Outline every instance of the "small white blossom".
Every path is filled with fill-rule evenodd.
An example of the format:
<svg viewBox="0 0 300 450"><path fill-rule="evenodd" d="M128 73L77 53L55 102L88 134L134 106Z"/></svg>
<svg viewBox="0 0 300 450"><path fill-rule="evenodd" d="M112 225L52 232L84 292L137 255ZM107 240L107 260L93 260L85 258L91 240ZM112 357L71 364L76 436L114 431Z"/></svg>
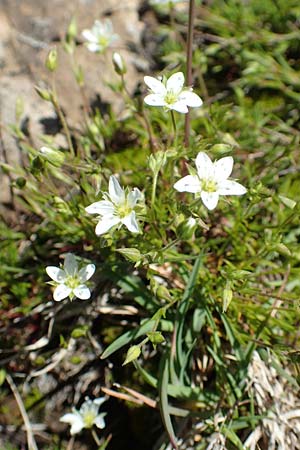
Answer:
<svg viewBox="0 0 300 450"><path fill-rule="evenodd" d="M77 261L74 255L70 253L68 253L65 258L63 269L55 266L50 266L46 267L46 271L49 277L53 280L56 287L53 294L54 301L60 301L68 297L72 300L75 296L82 300L90 299L91 294L90 290L85 283L91 278L95 271L95 264L89 264L83 267L79 270Z"/></svg>
<svg viewBox="0 0 300 450"><path fill-rule="evenodd" d="M175 183L174 188L180 192L188 192L196 194L199 194L205 206L210 210L216 208L220 195L244 195L247 191L245 187L235 181L228 179L233 169L233 158L230 156L221 158L220 160L213 162L211 160L207 154L203 152L199 152L196 158L197 175L187 175Z"/></svg>
<svg viewBox="0 0 300 450"><path fill-rule="evenodd" d="M93 27L90 29L86 29L82 31L82 35L87 42L85 44L89 51L98 53L102 53L115 41L120 37L113 33L113 27L111 22L108 18L105 21L101 22L97 20L94 23Z"/></svg>
<svg viewBox="0 0 300 450"><path fill-rule="evenodd" d="M181 113L188 113L188 107L200 107L203 103L200 97L192 91L192 88L184 88L184 76L182 72L177 72L170 77L165 83L156 78L145 75L144 80L146 84L150 89L151 93L144 98L144 102L148 105L153 106L163 107L167 110L174 110Z"/></svg>
<svg viewBox="0 0 300 450"><path fill-rule="evenodd" d="M101 429L105 429L105 424L104 417L107 413L98 413L101 404L106 401L106 398L98 398L93 400L86 398L80 409L72 408L72 413L68 413L64 415L60 418L60 421L66 423L70 424L71 428L70 432L72 436L73 435L78 433L84 428L92 428L94 424Z"/></svg>
<svg viewBox="0 0 300 450"><path fill-rule="evenodd" d="M90 214L97 214L101 217L95 229L96 235L102 235L108 232L113 227L118 225L120 226L125 225L130 232L135 233L139 233L139 227L136 218L136 213L134 209L138 201L142 199L142 194L138 188L135 188L128 193L121 187L116 177L112 175L109 180L109 192L103 193L104 200L93 203L84 209Z"/></svg>

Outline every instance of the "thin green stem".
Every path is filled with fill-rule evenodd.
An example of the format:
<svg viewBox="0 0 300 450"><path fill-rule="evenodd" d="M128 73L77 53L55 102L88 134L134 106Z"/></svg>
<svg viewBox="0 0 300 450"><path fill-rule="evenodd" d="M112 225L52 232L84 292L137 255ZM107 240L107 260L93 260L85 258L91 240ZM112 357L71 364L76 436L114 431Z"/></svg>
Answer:
<svg viewBox="0 0 300 450"><path fill-rule="evenodd" d="M173 110L169 111L171 112L172 123L175 136L176 136L177 130L175 118L174 112Z"/></svg>
<svg viewBox="0 0 300 450"><path fill-rule="evenodd" d="M91 428L91 433L95 442L97 445L98 446L102 445L101 444L101 442L94 428Z"/></svg>
<svg viewBox="0 0 300 450"><path fill-rule="evenodd" d="M156 196L156 191L157 185L158 173L160 173L156 171L153 176L152 192L151 199L151 204L152 208L154 207Z"/></svg>
<svg viewBox="0 0 300 450"><path fill-rule="evenodd" d="M53 73L52 84L52 93L53 91L52 102L54 107L58 115L60 121L64 130L68 144L69 149L72 156L74 157L75 153L71 137L70 131L67 124L64 114L60 106L58 101L57 96L55 81L54 75Z"/></svg>
<svg viewBox="0 0 300 450"><path fill-rule="evenodd" d="M187 48L187 52L186 59L187 57L186 68L186 78L188 86L192 85L192 57L193 35L194 24L195 8L195 0L189 0L189 18L188 25ZM188 112L185 118L185 128L184 143L185 147L189 147L190 129L190 113Z"/></svg>

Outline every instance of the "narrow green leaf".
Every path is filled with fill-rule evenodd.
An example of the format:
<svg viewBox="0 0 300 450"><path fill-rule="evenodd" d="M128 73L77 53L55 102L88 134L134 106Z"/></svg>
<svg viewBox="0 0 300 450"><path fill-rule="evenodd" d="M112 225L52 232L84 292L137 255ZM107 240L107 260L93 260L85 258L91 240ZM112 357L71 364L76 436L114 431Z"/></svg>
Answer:
<svg viewBox="0 0 300 450"><path fill-rule="evenodd" d="M184 362L185 356L182 345L183 341L183 335L185 316L187 312L190 299L192 294L195 287L196 282L198 274L202 261L203 254L201 252L198 257L195 261L193 268L181 301L178 308L178 313L176 319L176 359L178 371L178 374Z"/></svg>
<svg viewBox="0 0 300 450"><path fill-rule="evenodd" d="M169 363L167 355L164 355L161 362L160 368L158 388L159 393L160 405L160 409L163 422L166 430L168 434L171 445L176 450L178 449L176 442L177 439L175 435L170 415L168 400L168 389L169 367Z"/></svg>

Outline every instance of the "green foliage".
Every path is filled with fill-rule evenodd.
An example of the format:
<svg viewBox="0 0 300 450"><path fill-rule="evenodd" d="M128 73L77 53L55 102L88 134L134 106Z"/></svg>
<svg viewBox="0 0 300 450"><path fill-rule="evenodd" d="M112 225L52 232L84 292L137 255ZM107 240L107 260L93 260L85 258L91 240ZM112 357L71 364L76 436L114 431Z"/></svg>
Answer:
<svg viewBox="0 0 300 450"><path fill-rule="evenodd" d="M195 23L195 50L193 56L194 89L205 100L202 107L191 111L190 146L184 147L184 116L176 113L176 128L169 112L144 106L141 97L129 98L124 74L111 87L123 97L126 113L117 118L112 109L105 114L95 111L86 116L79 134L71 135L53 87L36 90L45 101L50 101L59 113L68 142L68 148L57 148L48 136L44 138L48 152L34 148L17 123L11 130L29 161L26 167L3 165L3 172L11 174L14 206L22 220L12 226L4 216L1 224L0 259L1 325L8 332L0 338L4 349L3 364L7 373L15 371L28 381L25 407L40 414L50 391L44 396L32 381L47 374L55 374L56 382L53 392L62 392L65 385L74 392L80 388L73 380L101 367L102 373L87 384L92 394L100 389L94 380L101 379L102 386L111 388L116 383L157 401L168 438L161 438L161 450L171 444L175 449L178 439L198 450L206 449L213 438L225 439L227 449L243 449L246 439L274 407L261 408L252 385L254 357L258 354L263 368L271 377L271 366L296 403L299 380L299 338L298 333L300 281L299 174L299 64L296 56L299 49L299 30L294 26L300 15L299 2L292 0L238 2L220 0L198 5ZM249 189L245 196L221 197L217 208L210 212L192 193L179 193L172 187L177 180L188 173L196 174L194 160L199 152L205 151L213 160L232 155L235 161L233 176ZM137 212L142 233L132 235L124 226L100 236L95 235L96 220L84 208L102 198L108 190L109 177L118 172L122 186L137 187L144 193L145 205ZM68 251L97 266L91 300L53 303L45 266L58 266ZM158 26L154 56L158 66L184 70L185 16L176 16L176 7L172 13L172 34L169 25ZM72 18L63 45L72 58L76 53L76 22ZM198 445L196 433L190 435L183 424L187 417L195 430L198 425L203 441ZM54 73L58 61L53 50L47 60L47 68ZM85 85L75 63L74 74L80 87ZM106 434L101 448L111 448ZM47 343L38 347L41 337L47 337ZM0 384L4 384L5 371L1 370ZM71 406L71 400L65 399L61 403ZM263 439L269 438L263 426Z"/></svg>

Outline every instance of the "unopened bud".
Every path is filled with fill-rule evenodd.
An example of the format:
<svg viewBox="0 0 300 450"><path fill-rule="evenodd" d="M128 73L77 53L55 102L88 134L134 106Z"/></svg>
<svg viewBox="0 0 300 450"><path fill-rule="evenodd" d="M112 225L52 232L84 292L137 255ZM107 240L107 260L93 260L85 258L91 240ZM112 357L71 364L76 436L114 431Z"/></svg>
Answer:
<svg viewBox="0 0 300 450"><path fill-rule="evenodd" d="M223 292L223 312L226 312L232 300L233 294L230 283L231 282L227 281L226 286Z"/></svg>
<svg viewBox="0 0 300 450"><path fill-rule="evenodd" d="M47 56L45 64L47 69L52 72L56 70L57 66L57 50L55 46L54 48L50 50Z"/></svg>
<svg viewBox="0 0 300 450"><path fill-rule="evenodd" d="M117 74L122 75L126 74L127 70L123 57L120 54L116 52L114 52L112 58L114 68Z"/></svg>
<svg viewBox="0 0 300 450"><path fill-rule="evenodd" d="M47 147L43 146L45 147L41 147L40 152L41 155L49 162L56 166L60 166L63 164L65 157L64 153L58 150Z"/></svg>
<svg viewBox="0 0 300 450"><path fill-rule="evenodd" d="M153 332L151 332L147 333L147 335L152 344L155 349L157 345L160 344L165 341L165 340L161 332L155 331Z"/></svg>
<svg viewBox="0 0 300 450"><path fill-rule="evenodd" d="M52 101L53 97L52 93L46 89L43 89L37 86L35 86L35 89L38 95L44 100L48 101Z"/></svg>
<svg viewBox="0 0 300 450"><path fill-rule="evenodd" d="M178 237L184 240L188 240L192 238L195 230L197 226L197 221L192 217L190 217L179 224L176 230L176 233Z"/></svg>
<svg viewBox="0 0 300 450"><path fill-rule="evenodd" d="M129 348L127 353L126 358L122 365L124 366L125 365L137 359L140 355L141 351L140 346L136 345L134 345Z"/></svg>
<svg viewBox="0 0 300 450"><path fill-rule="evenodd" d="M68 42L69 42L75 39L77 34L77 25L75 17L73 17L70 22L67 31L66 38Z"/></svg>

